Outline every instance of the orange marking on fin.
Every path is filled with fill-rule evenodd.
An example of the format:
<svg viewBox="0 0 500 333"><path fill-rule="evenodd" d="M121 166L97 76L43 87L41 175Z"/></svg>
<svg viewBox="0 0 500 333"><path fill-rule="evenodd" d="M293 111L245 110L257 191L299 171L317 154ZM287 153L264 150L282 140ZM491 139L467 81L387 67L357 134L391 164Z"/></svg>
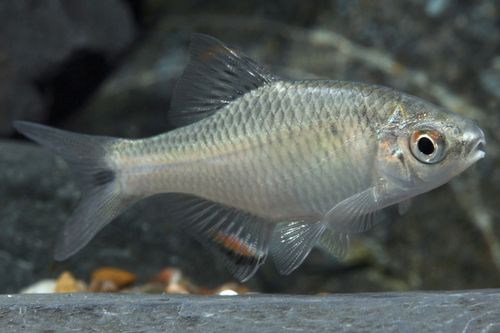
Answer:
<svg viewBox="0 0 500 333"><path fill-rule="evenodd" d="M206 52L201 53L200 56L201 60L203 61L207 61L217 55L221 55L225 53L226 53L226 47L222 46L216 46Z"/></svg>
<svg viewBox="0 0 500 333"><path fill-rule="evenodd" d="M248 256L252 255L250 248L246 244L242 242L236 237L232 235L226 235L221 232L222 231L218 231L214 233L213 238L215 241L224 247L234 252L244 256Z"/></svg>
<svg viewBox="0 0 500 333"><path fill-rule="evenodd" d="M231 48L224 46L215 46L206 52L200 53L200 57L202 61L207 61L211 59L215 56L219 56L229 52L241 57L245 55L240 51L236 49Z"/></svg>

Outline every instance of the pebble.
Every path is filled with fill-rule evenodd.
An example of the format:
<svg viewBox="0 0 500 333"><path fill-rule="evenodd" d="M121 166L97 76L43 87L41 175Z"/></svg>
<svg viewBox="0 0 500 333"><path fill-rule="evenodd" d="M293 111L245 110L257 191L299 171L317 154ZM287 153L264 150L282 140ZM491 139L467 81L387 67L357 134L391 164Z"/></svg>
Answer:
<svg viewBox="0 0 500 333"><path fill-rule="evenodd" d="M78 287L78 284L74 276L69 272L68 271L64 271L58 278L56 283L55 285L54 292L59 293L71 293L80 291Z"/></svg>
<svg viewBox="0 0 500 333"><path fill-rule="evenodd" d="M136 281L136 276L128 271L116 268L108 267L105 267L94 270L91 275L91 285L99 285L96 281L108 281L113 283L118 290L133 283ZM111 287L109 283L106 288Z"/></svg>
<svg viewBox="0 0 500 333"><path fill-rule="evenodd" d="M173 267L168 267L162 270L149 280L147 284L141 286L124 288L136 281L136 276L128 271L116 268L105 267L94 270L91 275L91 282L88 288L84 281L77 280L70 272L66 271L59 276L57 280L53 279L42 280L22 290L21 293L67 293L82 292L86 291L91 292L133 292L156 293L194 294L198 295L228 295L245 294L252 291L246 287L233 282L224 284L213 290L195 284L188 278L184 278L180 269Z"/></svg>
<svg viewBox="0 0 500 333"><path fill-rule="evenodd" d="M118 292L119 290L118 286L112 281L106 280L92 280L89 289L90 292Z"/></svg>
<svg viewBox="0 0 500 333"><path fill-rule="evenodd" d="M26 294L47 293L54 293L55 291L56 280L54 279L46 279L39 281L27 287L22 289L20 292L22 294Z"/></svg>

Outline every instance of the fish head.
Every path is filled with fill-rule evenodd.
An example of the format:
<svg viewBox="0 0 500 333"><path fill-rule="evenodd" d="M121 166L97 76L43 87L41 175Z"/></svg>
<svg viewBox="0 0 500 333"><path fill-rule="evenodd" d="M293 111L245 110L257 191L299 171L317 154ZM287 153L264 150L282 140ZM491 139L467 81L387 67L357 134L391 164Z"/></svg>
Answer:
<svg viewBox="0 0 500 333"><path fill-rule="evenodd" d="M484 148L486 143L483 131L471 119L412 96L407 95L396 103L394 115L392 116L379 144L377 167L380 173L400 188L411 188L421 193L442 185L465 170L485 156Z"/></svg>

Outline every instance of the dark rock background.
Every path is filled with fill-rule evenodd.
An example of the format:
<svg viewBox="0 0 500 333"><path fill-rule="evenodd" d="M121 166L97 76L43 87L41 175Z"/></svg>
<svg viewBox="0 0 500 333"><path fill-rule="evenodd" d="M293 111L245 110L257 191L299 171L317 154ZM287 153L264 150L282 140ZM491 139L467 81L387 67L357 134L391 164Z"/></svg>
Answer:
<svg viewBox="0 0 500 333"><path fill-rule="evenodd" d="M80 107L91 91L96 90L108 70L116 59L134 39L136 23L128 5L119 0L71 2L56 0L33 1L27 0L5 1L0 3L0 134L5 135L13 134L11 123L13 119L27 119L40 122L59 115L61 109L74 109Z"/></svg>
<svg viewBox="0 0 500 333"><path fill-rule="evenodd" d="M495 0L473 1L429 0L393 1L350 0L328 1L203 1L189 0L178 2L151 0L134 1L102 0L80 2L19 0L0 3L0 134L5 137L0 143L0 293L12 293L42 278L55 277L63 270L70 270L78 278L87 279L93 269L104 266L117 266L134 272L143 281L167 265L177 266L198 283L210 287L232 279L225 269L196 242L173 224L160 195L140 202L99 233L87 247L67 261L58 264L52 260L52 249L57 233L77 203L80 192L62 159L13 135L11 121L15 119L29 120L84 133L128 137L143 137L167 131L169 102L174 86L186 63L189 34L195 32L209 34L238 47L282 77L290 79L333 78L387 85L421 97L477 120L487 137L486 158L446 186L415 198L407 214L400 216L391 207L384 212L385 223L364 234L354 236L350 253L341 263L319 249L314 251L297 271L286 277L278 276L270 259L247 284L253 291L298 293L493 288L500 286L500 238L499 216L500 163L498 150L500 135L500 4Z"/></svg>

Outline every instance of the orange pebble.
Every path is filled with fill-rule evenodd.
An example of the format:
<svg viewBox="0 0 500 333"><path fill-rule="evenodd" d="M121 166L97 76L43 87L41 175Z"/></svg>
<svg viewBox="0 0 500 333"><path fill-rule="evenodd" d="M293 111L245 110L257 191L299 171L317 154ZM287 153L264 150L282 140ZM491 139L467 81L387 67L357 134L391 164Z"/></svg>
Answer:
<svg viewBox="0 0 500 333"><path fill-rule="evenodd" d="M116 287L120 289L126 286L135 282L136 280L136 276L129 272L121 269L108 267L103 267L105 268L100 268L93 271L91 277L91 281L109 281L113 282Z"/></svg>
<svg viewBox="0 0 500 333"><path fill-rule="evenodd" d="M149 282L159 282L164 284L167 285L170 283L176 283L180 280L182 276L182 272L177 268L171 267L167 267L161 271L149 280Z"/></svg>
<svg viewBox="0 0 500 333"><path fill-rule="evenodd" d="M58 293L67 293L78 292L79 290L77 281L71 273L67 271L64 271L58 278L55 287L55 292Z"/></svg>

